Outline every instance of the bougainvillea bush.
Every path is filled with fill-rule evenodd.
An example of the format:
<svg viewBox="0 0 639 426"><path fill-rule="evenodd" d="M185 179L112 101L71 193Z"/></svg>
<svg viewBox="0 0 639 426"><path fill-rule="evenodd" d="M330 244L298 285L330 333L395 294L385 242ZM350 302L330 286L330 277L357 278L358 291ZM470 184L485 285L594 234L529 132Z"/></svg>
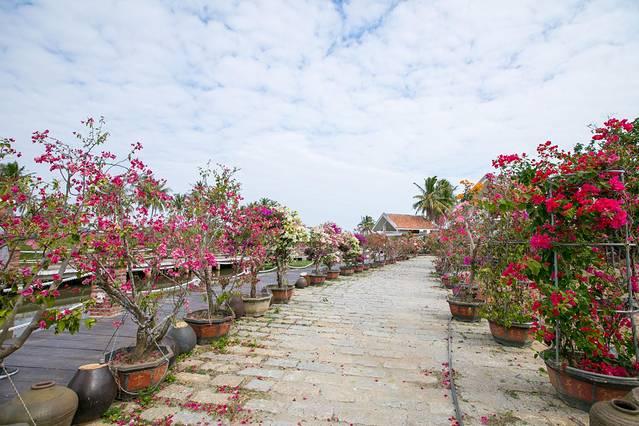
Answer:
<svg viewBox="0 0 639 426"><path fill-rule="evenodd" d="M284 206L277 204L271 209L275 218L280 224L273 236L273 243L271 249L271 256L276 266L277 276L277 283L279 287L284 287L288 285L287 274L288 266L296 249L308 242L309 237L309 233L307 229L304 225L298 213Z"/></svg>
<svg viewBox="0 0 639 426"><path fill-rule="evenodd" d="M52 327L57 332L67 331L74 332L80 328L82 310L67 310L54 307L65 272L70 269L69 262L79 249L79 235L82 224L87 218L87 205L84 200L71 198L80 182L65 179L65 171L61 170L62 180L48 180L33 174L3 175L0 183L0 363L24 344L33 331ZM17 314L27 303L35 307L33 317L26 327L17 330L15 338L10 330L15 324ZM12 161L21 156L12 147L15 142L11 139L2 139L0 143L0 162ZM33 263L20 264L20 250L33 251ZM34 134L34 143L48 138L48 131ZM38 274L48 270L53 272L49 281Z"/></svg>
<svg viewBox="0 0 639 426"><path fill-rule="evenodd" d="M341 257L346 264L346 265L350 267L355 266L363 252L360 246L358 238L348 231L342 232L339 244L339 248L341 255Z"/></svg>
<svg viewBox="0 0 639 426"><path fill-rule="evenodd" d="M335 223L329 222L311 228L309 235L309 241L305 253L313 262L315 269L315 273L319 275L321 265L324 264L330 268L341 261L338 253L339 249L341 229Z"/></svg>
<svg viewBox="0 0 639 426"><path fill-rule="evenodd" d="M516 154L500 156L493 164L520 188L518 197L502 201L504 208L513 211L525 211L529 216L529 251L519 264L526 264L526 275L533 282L529 285L541 295L532 305L538 320L538 338L553 345L557 339L560 358L571 366L605 374L620 376L636 376L638 371L632 335L633 327L630 317L618 311L627 311L635 302L628 298L629 293L638 290L635 267L637 247L631 246L630 268L627 268L624 242L636 243L639 184L637 173L639 157L639 121L610 119L594 130L591 142L577 145L573 150L563 150L549 141L538 146L536 158ZM557 269L554 268L554 255L557 259Z"/></svg>
<svg viewBox="0 0 639 426"><path fill-rule="evenodd" d="M374 262L380 262L383 258L385 249L387 244L388 238L385 234L379 233L372 233L367 236L367 247L371 257Z"/></svg>

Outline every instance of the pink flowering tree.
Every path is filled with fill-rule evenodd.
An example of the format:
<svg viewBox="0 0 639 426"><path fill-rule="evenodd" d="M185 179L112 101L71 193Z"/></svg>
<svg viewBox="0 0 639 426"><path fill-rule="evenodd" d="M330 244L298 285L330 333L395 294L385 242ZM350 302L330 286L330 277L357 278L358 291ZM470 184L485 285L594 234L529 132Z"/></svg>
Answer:
<svg viewBox="0 0 639 426"><path fill-rule="evenodd" d="M70 310L57 308L55 304L64 275L70 268L70 262L80 249L79 238L82 223L87 220L86 203L81 199L73 198L76 188L84 182L73 179L66 170L60 169L60 179L46 180L34 174L22 174L17 166L18 174L2 174L0 182L0 363L23 345L34 330L53 328L57 334L64 331L75 332L80 328L82 309ZM12 147L14 140L4 138L0 143L0 162L11 161L20 156ZM34 307L33 316L26 326L12 332L11 328L16 325L16 316L28 303ZM50 160L52 170L58 170L60 163L67 162L74 167L83 166L71 152L57 154L64 158ZM48 131L34 133L33 140L38 143L48 137ZM30 263L20 263L20 251L30 251ZM88 326L92 320L86 320Z"/></svg>
<svg viewBox="0 0 639 426"><path fill-rule="evenodd" d="M69 185L68 194L74 201L79 217L78 231L70 237L72 242L68 261L76 270L89 273L84 283L96 286L131 315L138 326L135 347L122 358L123 362L139 360L153 355L157 351L158 345L184 301L186 289L180 285L182 275L186 270L182 265L173 263L171 258L180 256L180 249L174 243L183 226L179 217L165 207L170 206L170 198L164 189L164 182L156 178L151 170L136 157L141 148L141 144L133 144L130 153L122 159L107 151L100 151L100 147L107 141L108 135L103 129L103 123L90 119L85 122L87 129L87 135L76 134L81 146L77 149L41 132L33 136L44 147L44 154L35 160L48 165L51 171L58 172ZM172 303L168 314L160 316L158 307L167 301ZM169 292L163 291L162 287L176 286Z"/></svg>
<svg viewBox="0 0 639 426"><path fill-rule="evenodd" d="M250 285L250 297L254 299L257 295L258 272L263 268L273 244L275 236L279 233L280 223L270 208L259 205L252 205L240 207L229 221L222 238L222 250L233 259L234 276L239 278L244 273L248 274Z"/></svg>
<svg viewBox="0 0 639 426"><path fill-rule="evenodd" d="M234 176L236 170L221 166L217 170L207 167L200 169L200 178L183 202L183 229L177 236L181 249L179 258L174 259L182 266L188 269L199 281L199 285L205 288L207 307L206 313L209 318L226 310L223 306L233 288L235 281L221 279L216 271L218 264L215 253L222 251L222 240L229 226L233 223L241 202L240 189L240 184Z"/></svg>

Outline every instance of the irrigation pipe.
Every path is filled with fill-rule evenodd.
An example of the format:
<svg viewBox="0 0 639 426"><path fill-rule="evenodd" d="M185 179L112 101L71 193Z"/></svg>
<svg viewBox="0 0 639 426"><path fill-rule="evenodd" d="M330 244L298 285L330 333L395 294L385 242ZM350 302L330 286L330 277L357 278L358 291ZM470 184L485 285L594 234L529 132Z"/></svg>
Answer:
<svg viewBox="0 0 639 426"><path fill-rule="evenodd" d="M459 426L463 426L463 415L459 406L454 378L453 360L452 353L452 330L451 326L452 320L452 314L448 321L448 364L450 380L450 384L451 396L455 411L455 415L458 425Z"/></svg>

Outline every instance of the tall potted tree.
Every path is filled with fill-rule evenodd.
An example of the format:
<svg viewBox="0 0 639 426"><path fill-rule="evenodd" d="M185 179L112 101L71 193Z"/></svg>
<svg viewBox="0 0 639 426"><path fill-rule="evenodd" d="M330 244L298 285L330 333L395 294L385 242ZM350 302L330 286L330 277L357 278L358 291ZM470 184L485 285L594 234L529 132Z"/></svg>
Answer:
<svg viewBox="0 0 639 426"><path fill-rule="evenodd" d="M235 170L225 167L215 171L208 167L200 169L200 179L182 202L185 227L181 235L182 257L179 259L199 281L199 286L204 287L207 305L205 309L187 313L184 319L195 331L199 344L204 344L227 334L230 330L234 315L228 304L235 280L220 279L215 250L220 251L220 241L239 206L240 198L240 184L234 177Z"/></svg>
<svg viewBox="0 0 639 426"><path fill-rule="evenodd" d="M318 284L323 283L326 279L326 274L321 271L321 267L323 263L324 257L331 253L333 247L331 237L323 226L315 226L309 230L309 240L305 252L308 257L313 263L314 269L313 273L309 275L312 284Z"/></svg>
<svg viewBox="0 0 639 426"><path fill-rule="evenodd" d="M298 213L278 204L272 207L273 215L279 224L274 233L271 246L270 257L276 265L277 281L277 285L268 287L273 296L272 303L288 303L293 293L294 285L289 285L287 275L288 267L295 249L308 242L308 232L301 220Z"/></svg>
<svg viewBox="0 0 639 426"><path fill-rule="evenodd" d="M357 265L358 258L362 255L362 250L360 246L359 241L352 233L345 231L341 235L339 246L339 250L344 263L340 270L340 273L345 276L349 276L353 274Z"/></svg>

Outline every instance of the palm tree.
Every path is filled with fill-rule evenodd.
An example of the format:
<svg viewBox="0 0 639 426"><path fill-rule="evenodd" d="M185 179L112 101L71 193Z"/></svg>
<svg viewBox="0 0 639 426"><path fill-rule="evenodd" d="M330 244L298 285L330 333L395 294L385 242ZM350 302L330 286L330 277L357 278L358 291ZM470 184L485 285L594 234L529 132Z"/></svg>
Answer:
<svg viewBox="0 0 639 426"><path fill-rule="evenodd" d="M0 177L5 178L17 178L23 175L24 167L19 166L17 162L10 162L6 163L0 164Z"/></svg>
<svg viewBox="0 0 639 426"><path fill-rule="evenodd" d="M372 217L367 215L362 217L360 222L357 227L358 231L362 233L371 233L375 225L375 223Z"/></svg>
<svg viewBox="0 0 639 426"><path fill-rule="evenodd" d="M424 183L423 187L414 182L414 185L419 189L419 193L413 197L417 201L412 205L417 214L421 214L430 220L436 220L447 213L454 205L455 201L454 192L455 188L447 179L438 179L436 175L424 179Z"/></svg>

